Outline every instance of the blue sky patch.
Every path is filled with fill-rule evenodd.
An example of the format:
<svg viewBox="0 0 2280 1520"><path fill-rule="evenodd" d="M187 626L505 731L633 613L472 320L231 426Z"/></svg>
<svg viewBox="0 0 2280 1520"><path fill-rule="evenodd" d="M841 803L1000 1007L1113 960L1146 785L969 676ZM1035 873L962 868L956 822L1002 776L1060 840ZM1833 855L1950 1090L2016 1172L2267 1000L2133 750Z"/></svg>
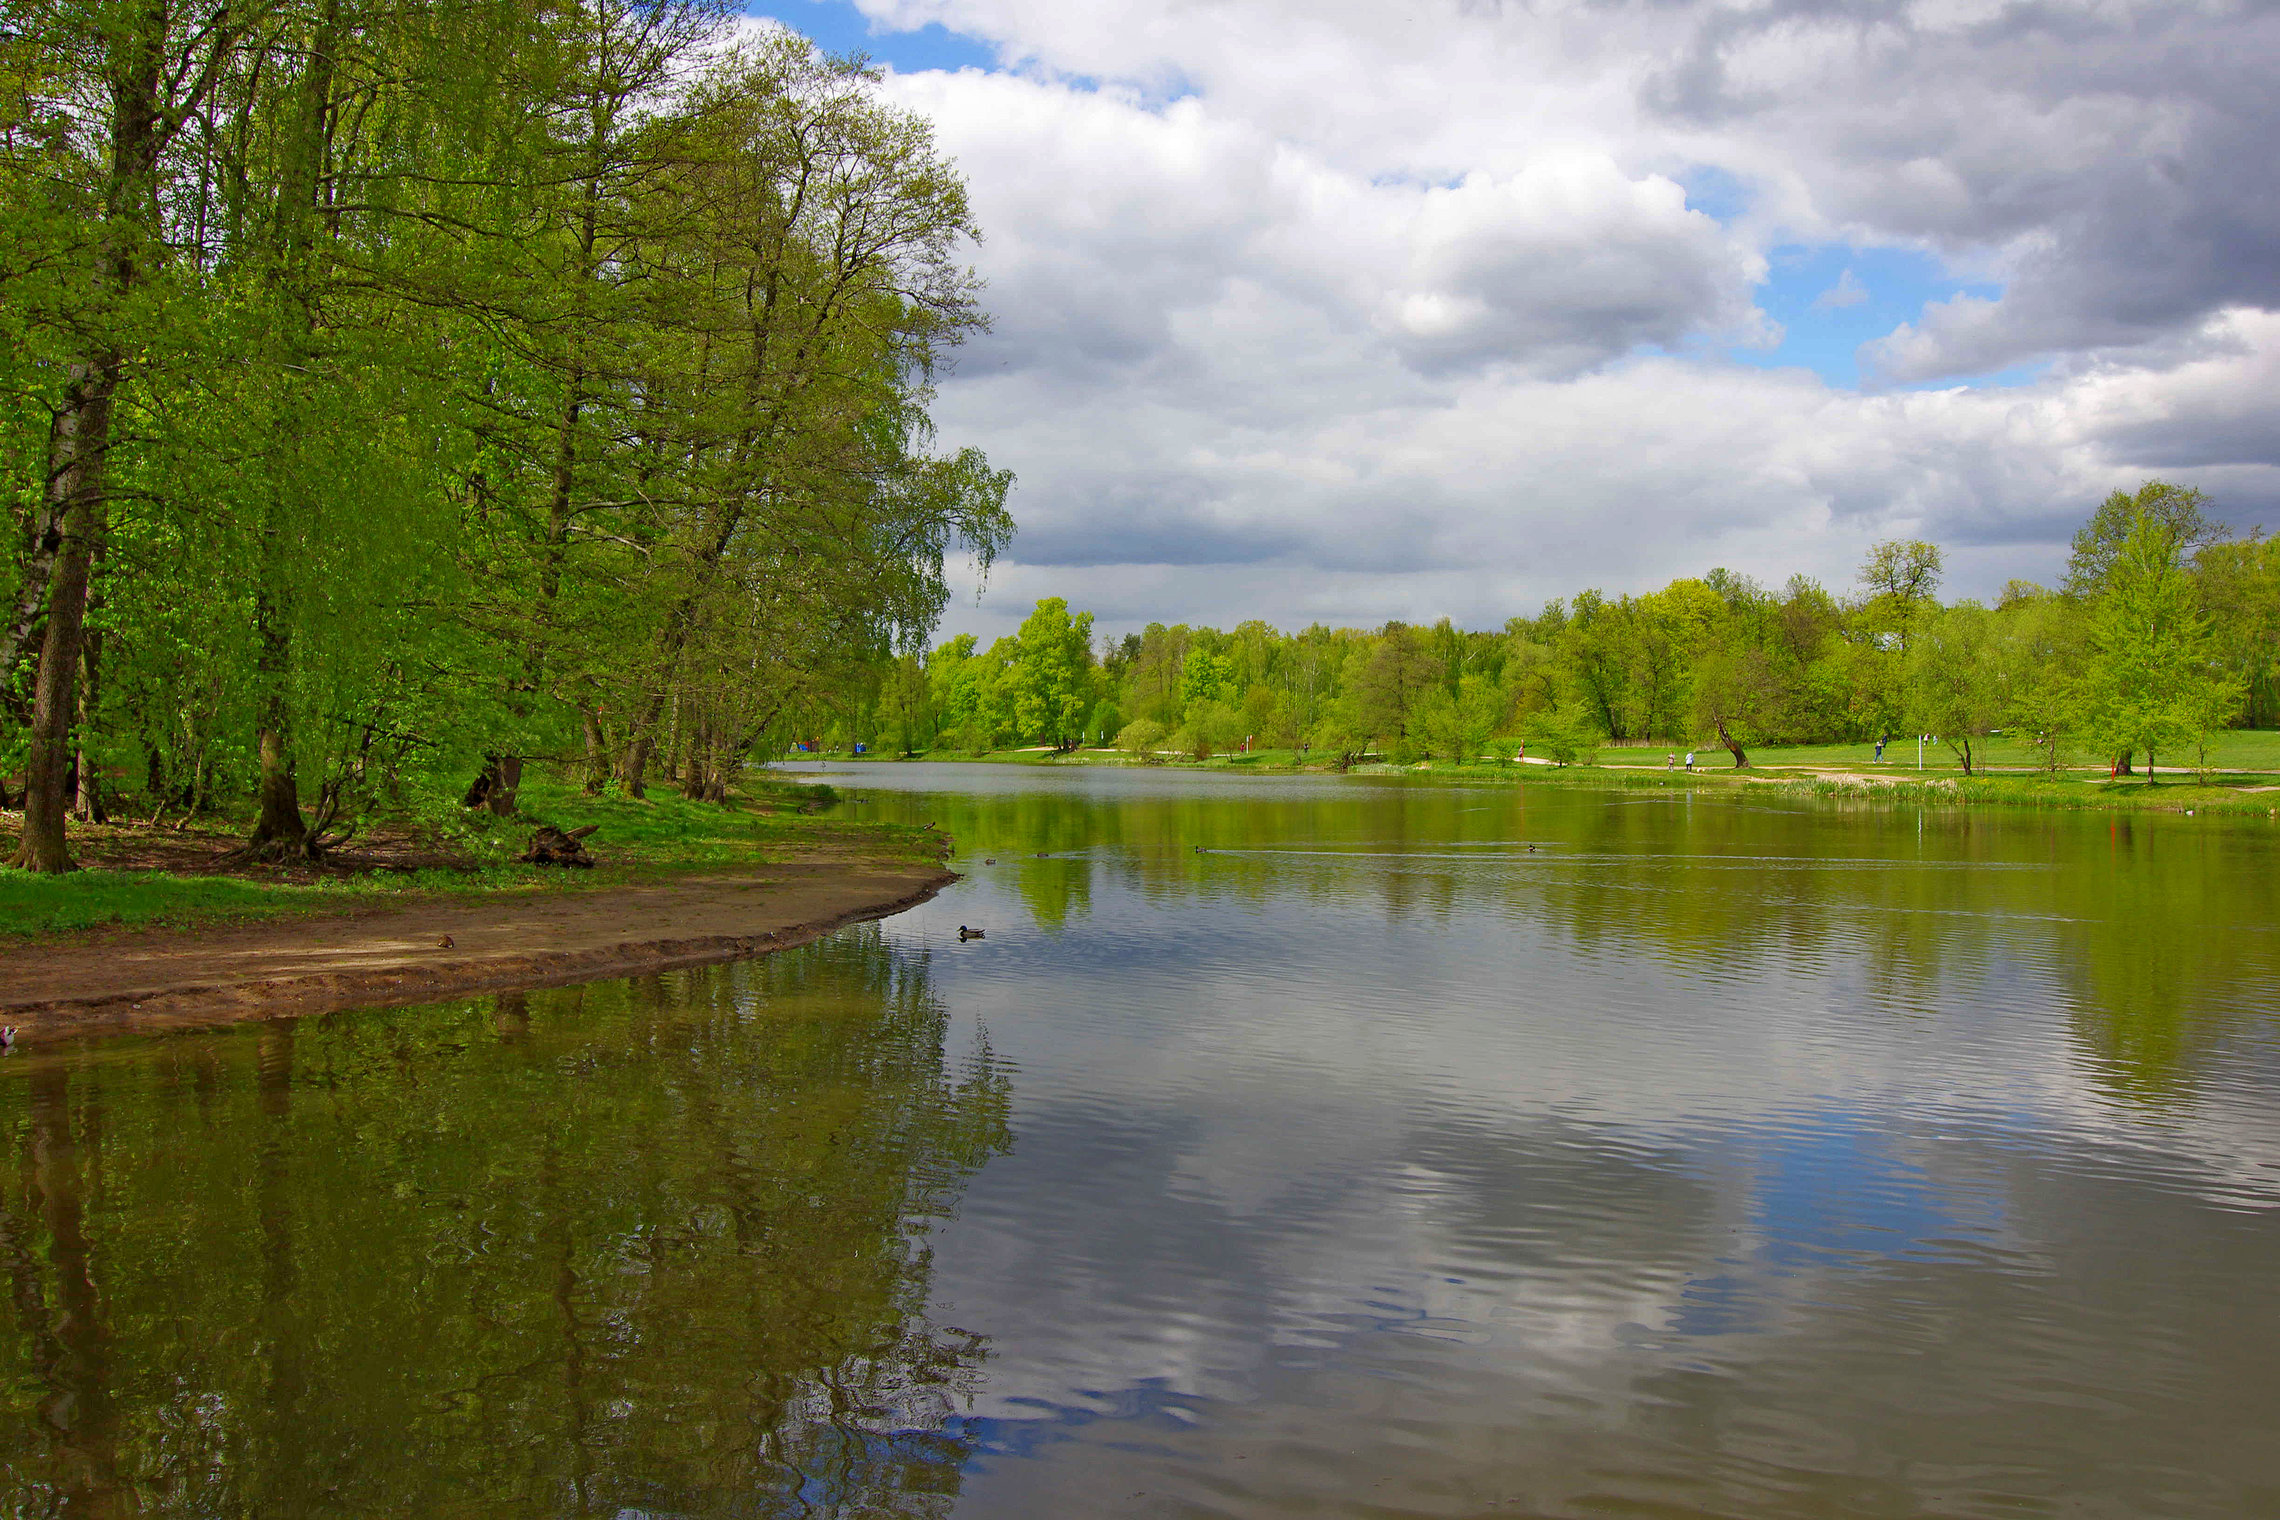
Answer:
<svg viewBox="0 0 2280 1520"><path fill-rule="evenodd" d="M1721 223L1730 223L1747 211L1751 199L1747 184L1737 176L1723 169L1708 165L1696 165L1676 177L1684 190L1689 209L1700 211Z"/></svg>
<svg viewBox="0 0 2280 1520"><path fill-rule="evenodd" d="M900 72L997 68L998 56L995 46L930 22L917 30L878 30L847 0L767 0L747 6L748 15L773 19L805 35L833 54L861 53Z"/></svg>
<svg viewBox="0 0 2280 1520"><path fill-rule="evenodd" d="M1832 383L1852 389L1861 383L1859 348L1906 323L1919 322L1926 305L1964 293L1991 299L2002 294L2000 285L1957 280L1933 255L1905 248L1785 245L1770 251L1768 276L1759 293L1758 305L1785 330L1782 343L1770 349L1737 349L1734 360L1758 367L1805 367Z"/></svg>

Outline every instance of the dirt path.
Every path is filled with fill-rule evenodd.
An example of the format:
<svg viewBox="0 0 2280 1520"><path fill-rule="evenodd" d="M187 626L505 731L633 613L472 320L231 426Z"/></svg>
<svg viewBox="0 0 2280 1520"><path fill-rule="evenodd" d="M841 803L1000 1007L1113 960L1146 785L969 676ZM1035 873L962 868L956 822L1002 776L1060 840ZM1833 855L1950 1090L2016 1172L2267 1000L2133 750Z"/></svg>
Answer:
<svg viewBox="0 0 2280 1520"><path fill-rule="evenodd" d="M15 1024L24 1042L93 1030L166 1027L432 1000L476 991L564 984L747 956L806 943L846 924L887 916L929 899L957 876L930 866L823 863L726 871L610 890L469 902L439 901L342 917L248 924L212 930L97 932L0 947L0 1022Z"/></svg>

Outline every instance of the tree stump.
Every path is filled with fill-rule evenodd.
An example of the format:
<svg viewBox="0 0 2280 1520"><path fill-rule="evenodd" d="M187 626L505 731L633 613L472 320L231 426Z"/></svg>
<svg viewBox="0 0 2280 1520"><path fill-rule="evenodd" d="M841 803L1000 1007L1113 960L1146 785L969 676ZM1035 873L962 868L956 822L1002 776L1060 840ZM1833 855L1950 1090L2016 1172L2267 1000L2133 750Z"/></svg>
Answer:
<svg viewBox="0 0 2280 1520"><path fill-rule="evenodd" d="M565 832L550 825L541 827L533 834L529 849L517 859L522 863L592 869L597 862L586 850L582 841L598 829L600 825L590 825Z"/></svg>

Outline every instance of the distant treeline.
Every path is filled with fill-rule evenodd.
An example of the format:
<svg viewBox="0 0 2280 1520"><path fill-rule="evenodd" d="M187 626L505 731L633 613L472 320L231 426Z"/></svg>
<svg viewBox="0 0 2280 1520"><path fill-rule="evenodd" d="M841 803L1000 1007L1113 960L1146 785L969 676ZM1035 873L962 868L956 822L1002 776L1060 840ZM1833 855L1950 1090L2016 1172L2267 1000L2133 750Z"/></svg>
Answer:
<svg viewBox="0 0 2280 1520"><path fill-rule="evenodd" d="M2014 580L1994 605L1938 599L1943 555L1930 543L1899 540L1875 545L1853 586L1836 593L1800 575L1776 590L1720 569L1638 596L1585 591L1490 631L1390 623L1379 629L1152 626L1095 649L1090 618L1047 598L1014 635L982 649L970 635L875 668L828 725L828 742L907 752L1114 743L1144 755L1176 750L1199 757L1248 745L1305 750L1343 764L1372 753L1396 760L1469 757L1518 739L1550 758L1570 758L1608 740L1728 746L1740 764L1748 746L1862 741L1899 733L1940 735L1967 770L1978 762L1978 738L1998 729L2027 735L2052 767L2073 756L2129 764L2141 755L2186 754L2218 727L2273 724L2280 706L2280 544L2226 535L2199 492L2156 481L2104 501L2076 537L2064 582L2056 589Z"/></svg>
<svg viewBox="0 0 2280 1520"><path fill-rule="evenodd" d="M963 186L920 120L884 101L876 75L784 33L745 33L737 9L716 0L180 0L11 0L0 17L0 489L12 527L0 566L0 801L25 808L17 864L67 870L66 818L242 809L255 856L316 857L376 808L451 815L462 799L511 813L524 760L550 756L637 794L663 758L691 794L718 797L750 751L779 749L787 725L935 628L949 550L990 557L1010 536L1005 477L974 452L936 453L926 411L935 364L984 319L959 247L974 231Z"/></svg>

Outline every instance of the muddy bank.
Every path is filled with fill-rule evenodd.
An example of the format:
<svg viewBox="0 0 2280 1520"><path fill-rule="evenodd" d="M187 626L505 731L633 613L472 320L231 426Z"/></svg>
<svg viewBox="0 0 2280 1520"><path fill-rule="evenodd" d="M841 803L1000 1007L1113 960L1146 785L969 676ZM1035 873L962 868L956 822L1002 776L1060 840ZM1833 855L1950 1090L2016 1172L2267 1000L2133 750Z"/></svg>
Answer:
<svg viewBox="0 0 2280 1520"><path fill-rule="evenodd" d="M611 890L474 901L441 900L341 917L247 924L211 930L86 933L0 947L0 1021L17 1025L21 1042L91 1031L168 1027L434 1000L472 992L573 983L747 956L806 943L847 924L880 918L924 902L958 876L930 865L817 863L709 873Z"/></svg>

